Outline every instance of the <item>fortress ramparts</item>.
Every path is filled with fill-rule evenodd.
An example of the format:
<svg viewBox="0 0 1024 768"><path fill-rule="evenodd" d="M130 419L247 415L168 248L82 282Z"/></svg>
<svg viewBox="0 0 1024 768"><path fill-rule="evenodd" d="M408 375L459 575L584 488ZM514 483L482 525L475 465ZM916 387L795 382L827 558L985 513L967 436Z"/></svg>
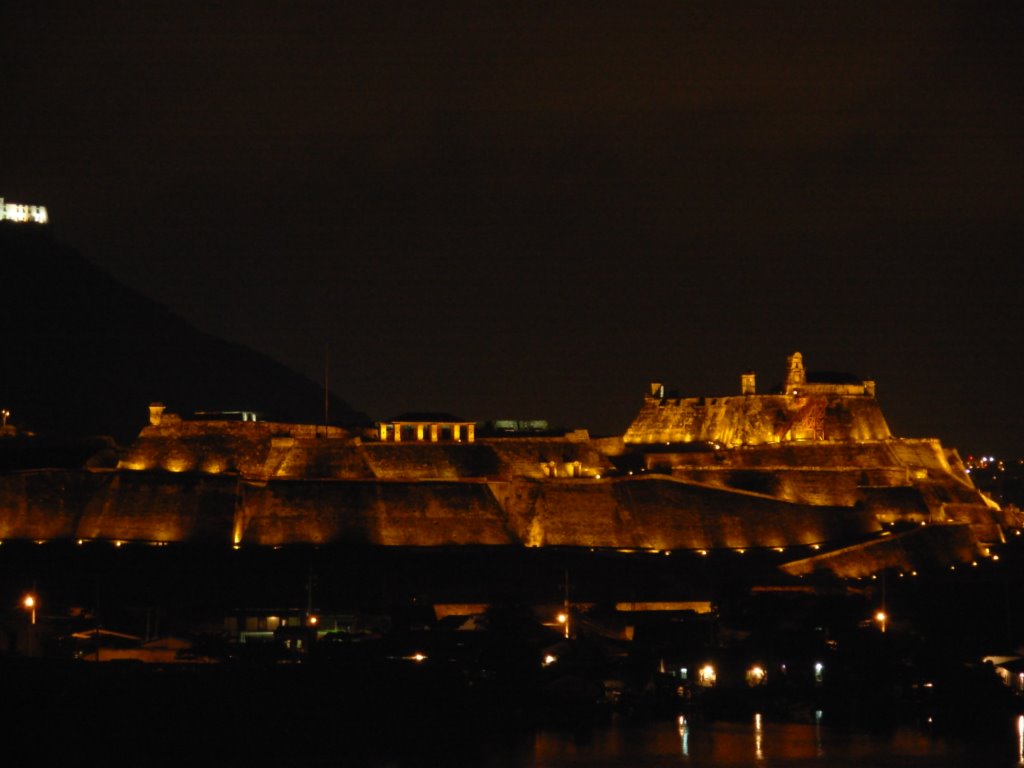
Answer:
<svg viewBox="0 0 1024 768"><path fill-rule="evenodd" d="M941 556L971 559L980 547L1021 522L977 492L956 453L936 440L893 438L874 397L874 384L843 376L806 373L799 353L789 357L784 392L757 394L754 374L743 374L739 396L668 398L660 384L653 385L623 438L593 440L583 431L561 435L487 436L459 421L460 428L395 422L365 430L244 420L184 420L154 404L148 424L112 470L14 472L0 476L0 538L109 540L158 542L222 541L236 546L353 543L387 546L557 546L684 550L810 547L823 549L820 561L812 553L795 569L864 569L866 542L874 541L888 524L927 525L929 542L947 535ZM915 533L898 552L909 558ZM891 545L874 551L894 557Z"/></svg>

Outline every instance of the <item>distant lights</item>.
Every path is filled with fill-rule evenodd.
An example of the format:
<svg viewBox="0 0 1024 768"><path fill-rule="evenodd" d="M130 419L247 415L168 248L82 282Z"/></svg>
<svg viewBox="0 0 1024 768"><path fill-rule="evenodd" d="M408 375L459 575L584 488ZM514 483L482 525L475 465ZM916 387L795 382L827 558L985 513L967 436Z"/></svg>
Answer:
<svg viewBox="0 0 1024 768"><path fill-rule="evenodd" d="M44 224L48 223L48 213L45 206L14 203L5 202L4 198L0 196L0 221L8 221L22 223L29 223Z"/></svg>
<svg viewBox="0 0 1024 768"><path fill-rule="evenodd" d="M706 664L698 670L698 684L704 687L710 687L715 684L717 677L715 667L711 664Z"/></svg>

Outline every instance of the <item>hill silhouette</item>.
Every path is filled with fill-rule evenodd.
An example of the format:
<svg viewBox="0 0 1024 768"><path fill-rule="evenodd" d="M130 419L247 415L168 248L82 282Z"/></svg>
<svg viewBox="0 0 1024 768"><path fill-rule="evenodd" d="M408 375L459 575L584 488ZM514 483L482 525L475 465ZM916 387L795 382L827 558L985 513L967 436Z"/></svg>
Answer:
<svg viewBox="0 0 1024 768"><path fill-rule="evenodd" d="M164 307L117 282L70 247L55 240L48 228L0 223L0 407L11 411L11 423L41 434L72 436L107 434L122 442L130 440L147 421L147 404L160 400L172 411L186 415L198 410L248 410L260 412L267 419L320 424L323 418L323 391L320 385L255 351L201 332ZM368 419L331 394L330 411L332 424L358 424Z"/></svg>

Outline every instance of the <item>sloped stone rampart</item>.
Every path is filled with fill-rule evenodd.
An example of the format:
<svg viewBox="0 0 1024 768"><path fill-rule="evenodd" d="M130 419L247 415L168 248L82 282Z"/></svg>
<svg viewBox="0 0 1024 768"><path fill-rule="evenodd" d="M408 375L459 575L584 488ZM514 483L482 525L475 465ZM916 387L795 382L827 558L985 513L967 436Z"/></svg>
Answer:
<svg viewBox="0 0 1024 768"><path fill-rule="evenodd" d="M646 397L639 413L624 435L625 444L714 443L727 447L768 444L801 440L858 441L887 439L892 436L874 397L822 394L801 395L746 395L721 397L671 398Z"/></svg>

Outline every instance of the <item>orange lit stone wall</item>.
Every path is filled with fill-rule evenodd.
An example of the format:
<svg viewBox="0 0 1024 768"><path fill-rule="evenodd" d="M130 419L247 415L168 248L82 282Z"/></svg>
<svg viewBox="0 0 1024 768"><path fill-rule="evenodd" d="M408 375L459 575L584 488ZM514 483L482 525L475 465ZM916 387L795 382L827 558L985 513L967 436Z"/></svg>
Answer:
<svg viewBox="0 0 1024 768"><path fill-rule="evenodd" d="M639 413L624 435L625 444L716 443L724 447L752 446L795 441L863 441L888 439L891 435L877 402L872 397L826 394L802 395L754 395L669 399L646 396Z"/></svg>

